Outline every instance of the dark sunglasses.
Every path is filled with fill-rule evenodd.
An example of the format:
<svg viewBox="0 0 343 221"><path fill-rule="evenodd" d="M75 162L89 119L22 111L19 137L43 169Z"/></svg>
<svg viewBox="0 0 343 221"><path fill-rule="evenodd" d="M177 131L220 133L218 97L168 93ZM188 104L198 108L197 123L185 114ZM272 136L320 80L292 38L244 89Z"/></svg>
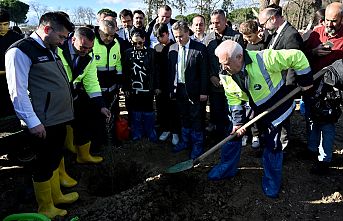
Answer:
<svg viewBox="0 0 343 221"><path fill-rule="evenodd" d="M142 45L145 43L143 42L132 42L132 44L133 46Z"/></svg>

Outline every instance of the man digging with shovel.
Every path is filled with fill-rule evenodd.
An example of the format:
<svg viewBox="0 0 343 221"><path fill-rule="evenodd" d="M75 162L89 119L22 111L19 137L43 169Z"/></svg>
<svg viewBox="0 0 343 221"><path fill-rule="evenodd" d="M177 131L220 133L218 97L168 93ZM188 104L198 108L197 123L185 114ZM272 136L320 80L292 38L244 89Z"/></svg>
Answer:
<svg viewBox="0 0 343 221"><path fill-rule="evenodd" d="M297 82L303 91L307 90L312 87L313 79L308 61L303 53L298 50L275 50L269 49L262 51L245 51L238 43L228 40L223 42L216 48L215 53L225 73L227 74L226 79L232 78L242 91L248 96L249 102L256 116L271 107L285 96L292 91L285 84L286 76L282 75L282 71L291 68L295 70ZM262 179L262 188L265 195L272 198L278 197L279 190L281 185L283 153L280 138L282 124L291 114L295 106L293 99L288 99L279 106L265 118L258 121L258 127L261 132L262 144L264 147L262 161L264 172ZM236 174L240 155L240 148L223 145L221 154L222 158L220 164L213 168L209 175L209 179L222 179L234 176ZM232 134L236 132L238 136L242 136L245 132L245 127L240 129L244 122L239 122L239 120L244 121L244 117L238 120L234 118L233 122L237 122L233 127ZM244 108L235 107L236 111L232 116L244 116ZM233 93L230 89L234 87L227 87L227 94Z"/></svg>

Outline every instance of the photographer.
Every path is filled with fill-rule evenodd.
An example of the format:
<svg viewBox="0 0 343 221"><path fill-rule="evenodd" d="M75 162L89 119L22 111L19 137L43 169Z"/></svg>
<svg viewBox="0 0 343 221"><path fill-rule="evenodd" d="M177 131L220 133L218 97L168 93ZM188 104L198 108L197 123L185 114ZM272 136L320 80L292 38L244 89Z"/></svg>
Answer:
<svg viewBox="0 0 343 221"><path fill-rule="evenodd" d="M342 96L340 91L343 87L342 80L343 82L343 65L342 60L338 60L331 65L321 70L325 72L324 76L320 81L314 92L309 99L311 126L308 144L308 149L312 151L312 155L318 156L318 160L311 169L311 173L322 175L326 174L328 172L328 168L332 158L332 151L335 135L335 126L342 113L340 105L342 104Z"/></svg>

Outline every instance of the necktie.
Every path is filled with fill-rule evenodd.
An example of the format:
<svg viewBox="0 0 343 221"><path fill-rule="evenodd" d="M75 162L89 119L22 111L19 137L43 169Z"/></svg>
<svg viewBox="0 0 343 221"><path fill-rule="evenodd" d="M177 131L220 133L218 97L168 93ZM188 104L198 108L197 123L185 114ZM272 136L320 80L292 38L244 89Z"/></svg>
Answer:
<svg viewBox="0 0 343 221"><path fill-rule="evenodd" d="M269 48L273 48L272 47L274 44L274 42L276 39L277 32L274 32L272 35L272 37L269 44Z"/></svg>
<svg viewBox="0 0 343 221"><path fill-rule="evenodd" d="M180 67L181 72L180 75L180 79L182 83L185 83L185 59L186 55L185 57L186 52L185 50L185 46L182 46L180 51L180 55L181 59L180 61L181 69Z"/></svg>
<svg viewBox="0 0 343 221"><path fill-rule="evenodd" d="M75 69L77 65L78 61L78 55L76 54L74 54L73 63L73 69Z"/></svg>

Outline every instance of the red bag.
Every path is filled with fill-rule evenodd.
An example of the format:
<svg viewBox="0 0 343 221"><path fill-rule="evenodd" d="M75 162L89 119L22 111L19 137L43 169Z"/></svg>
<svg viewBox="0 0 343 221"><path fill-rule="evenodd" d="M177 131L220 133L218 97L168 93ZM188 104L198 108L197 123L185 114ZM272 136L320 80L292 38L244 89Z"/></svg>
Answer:
<svg viewBox="0 0 343 221"><path fill-rule="evenodd" d="M128 139L129 137L129 129L128 122L125 118L119 117L118 118L115 124L116 130L116 136L118 140L123 141Z"/></svg>

